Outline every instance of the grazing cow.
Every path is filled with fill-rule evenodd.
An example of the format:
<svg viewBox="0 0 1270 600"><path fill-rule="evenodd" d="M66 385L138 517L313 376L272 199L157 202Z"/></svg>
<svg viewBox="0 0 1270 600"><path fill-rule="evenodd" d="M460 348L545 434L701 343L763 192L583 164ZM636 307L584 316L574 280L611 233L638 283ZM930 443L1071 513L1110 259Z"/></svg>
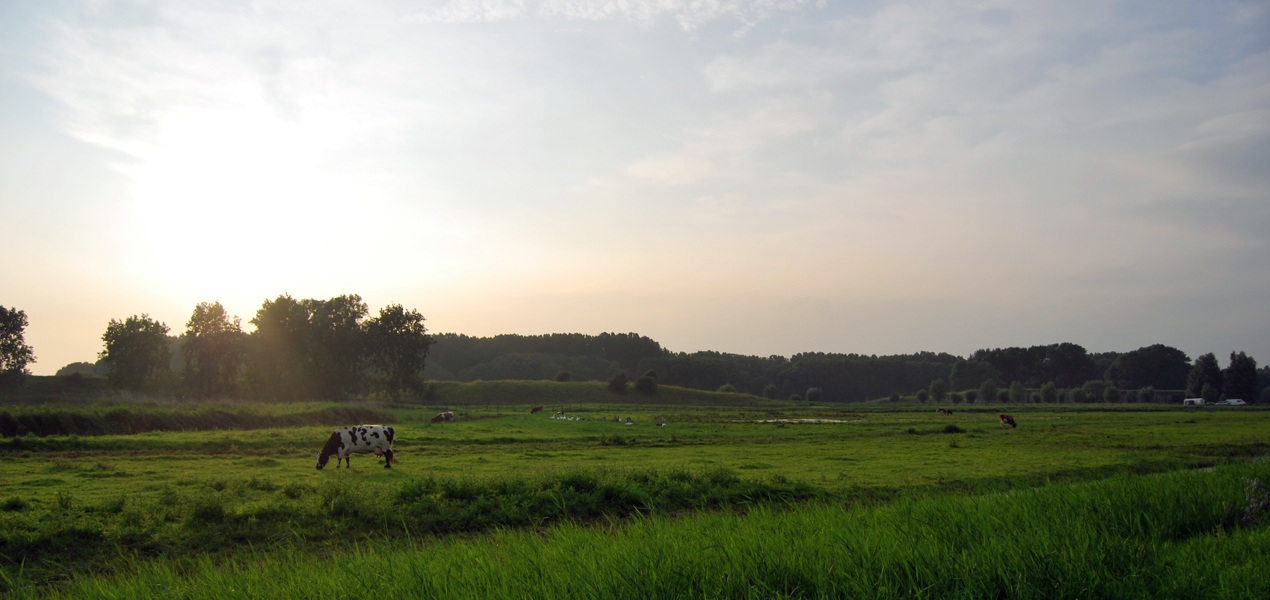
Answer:
<svg viewBox="0 0 1270 600"><path fill-rule="evenodd" d="M1014 418L1010 415L1006 414L999 414L999 420L1003 428L1008 424L1012 428L1018 428Z"/></svg>
<svg viewBox="0 0 1270 600"><path fill-rule="evenodd" d="M533 414L543 412L544 407L542 406L536 406L531 409L531 414Z"/></svg>
<svg viewBox="0 0 1270 600"><path fill-rule="evenodd" d="M331 456L335 455L337 459L336 468L338 468L341 460L345 461L347 468L351 468L350 456L354 453L373 453L377 456L385 457L385 468L391 468L395 461L393 448L394 432L392 426L374 425L361 425L338 429L334 431L317 457L316 469L320 470L327 464Z"/></svg>
<svg viewBox="0 0 1270 600"><path fill-rule="evenodd" d="M431 419L430 423L437 423L450 422L454 421L454 416L453 412L448 411L446 412L440 413Z"/></svg>
<svg viewBox="0 0 1270 600"><path fill-rule="evenodd" d="M942 407L938 407L940 408L937 408L937 414L942 414L950 416L954 413L950 410Z"/></svg>

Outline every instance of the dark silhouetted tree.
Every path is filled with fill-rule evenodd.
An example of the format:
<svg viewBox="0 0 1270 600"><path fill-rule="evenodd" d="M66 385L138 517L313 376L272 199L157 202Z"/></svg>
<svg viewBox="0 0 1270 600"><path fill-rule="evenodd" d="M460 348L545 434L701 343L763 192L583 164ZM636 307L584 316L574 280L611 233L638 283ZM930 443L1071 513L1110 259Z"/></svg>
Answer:
<svg viewBox="0 0 1270 600"><path fill-rule="evenodd" d="M1041 402L1048 404L1054 404L1058 403L1058 392L1056 384L1052 381L1044 384L1040 389Z"/></svg>
<svg viewBox="0 0 1270 600"><path fill-rule="evenodd" d="M985 381L980 385L978 395L979 402L983 404L991 403L997 399L997 392L999 388L999 384L994 380L990 379Z"/></svg>
<svg viewBox="0 0 1270 600"><path fill-rule="evenodd" d="M1207 353L1196 358L1187 378L1186 389L1188 397L1200 397L1205 384L1209 384L1218 389L1222 389L1222 371L1213 353Z"/></svg>
<svg viewBox="0 0 1270 600"><path fill-rule="evenodd" d="M1073 403L1085 403L1089 401L1089 395L1083 388L1074 388L1069 393L1069 397Z"/></svg>
<svg viewBox="0 0 1270 600"><path fill-rule="evenodd" d="M929 392L926 390L919 390L916 394L916 398L920 403L925 404L929 398Z"/></svg>
<svg viewBox="0 0 1270 600"><path fill-rule="evenodd" d="M811 403L822 402L824 397L823 390L818 387L811 387L806 392L806 400Z"/></svg>
<svg viewBox="0 0 1270 600"><path fill-rule="evenodd" d="M773 384L768 384L763 390L763 396L766 398L775 400L778 395L778 388Z"/></svg>
<svg viewBox="0 0 1270 600"><path fill-rule="evenodd" d="M300 302L309 311L308 352L316 394L329 398L342 398L358 391L362 382L363 370L366 365L366 337L362 322L368 313L368 307L357 294L339 296L326 300L305 299Z"/></svg>
<svg viewBox="0 0 1270 600"><path fill-rule="evenodd" d="M1232 352L1230 356L1230 362L1227 368L1222 372L1223 390L1226 397L1230 399L1241 399L1250 404L1258 398L1258 390L1257 368L1255 360L1242 352Z"/></svg>
<svg viewBox="0 0 1270 600"><path fill-rule="evenodd" d="M1221 394L1220 389L1210 384L1205 384L1202 389L1200 395L1206 403L1212 403L1217 401Z"/></svg>
<svg viewBox="0 0 1270 600"><path fill-rule="evenodd" d="M1099 373L1094 361L1084 347L1071 343L1062 343L1046 347L1046 356L1042 364L1042 376L1040 381L1051 381L1060 387L1074 387L1080 385L1084 381L1097 377Z"/></svg>
<svg viewBox="0 0 1270 600"><path fill-rule="evenodd" d="M634 386L636 390L642 393L650 395L656 393L657 389L657 376L655 370L650 370L635 380Z"/></svg>
<svg viewBox="0 0 1270 600"><path fill-rule="evenodd" d="M1104 393L1108 386L1107 382L1100 380L1091 380L1084 383L1081 387L1085 392L1089 402L1093 403L1102 402L1104 397Z"/></svg>
<svg viewBox="0 0 1270 600"><path fill-rule="evenodd" d="M15 387L21 385L30 374L27 366L35 361L34 349L24 341L24 333L28 320L25 312L17 309L0 306L0 387Z"/></svg>
<svg viewBox="0 0 1270 600"><path fill-rule="evenodd" d="M558 372L554 378L554 381L559 382L569 382L572 378L572 372L565 370L561 370L563 371Z"/></svg>
<svg viewBox="0 0 1270 600"><path fill-rule="evenodd" d="M1104 389L1102 400L1106 403L1117 403L1121 402L1121 393L1119 389L1114 386L1109 386Z"/></svg>
<svg viewBox="0 0 1270 600"><path fill-rule="evenodd" d="M55 374L57 376L68 376L75 373L79 373L81 377L88 376L94 376L96 373L96 364L88 362L74 362L67 365L58 370Z"/></svg>
<svg viewBox="0 0 1270 600"><path fill-rule="evenodd" d="M396 399L404 392L418 392L424 389L422 376L431 343L425 324L425 319L416 309L406 310L401 304L391 304L380 309L378 316L365 322L366 341L370 363L378 373L378 387L391 398Z"/></svg>
<svg viewBox="0 0 1270 600"><path fill-rule="evenodd" d="M731 384L723 384L715 391L723 393L736 393L736 388Z"/></svg>
<svg viewBox="0 0 1270 600"><path fill-rule="evenodd" d="M284 294L273 300L266 300L250 322L257 329L249 336L247 374L257 394L265 397L291 399L313 394L310 378L311 367L307 356L309 312L301 303Z"/></svg>
<svg viewBox="0 0 1270 600"><path fill-rule="evenodd" d="M947 397L948 391L948 385L946 381L942 379L937 379L932 381L929 387L929 393L931 398L936 402L942 402Z"/></svg>
<svg viewBox="0 0 1270 600"><path fill-rule="evenodd" d="M794 393L789 396L788 400L791 402L801 402L802 398L800 394Z"/></svg>
<svg viewBox="0 0 1270 600"><path fill-rule="evenodd" d="M104 349L98 356L109 368L107 376L113 386L118 388L139 391L150 389L166 374L170 373L171 350L169 349L166 324L150 319L147 314L129 317L122 321L112 319L103 335Z"/></svg>
<svg viewBox="0 0 1270 600"><path fill-rule="evenodd" d="M186 324L186 331L181 339L181 348L184 361L183 379L190 390L206 396L228 393L232 391L238 378L243 360L245 336L241 330L239 317L230 318L222 305L217 301L213 303L199 303Z"/></svg>
<svg viewBox="0 0 1270 600"><path fill-rule="evenodd" d="M963 400L963 396L959 393L954 392L949 394L949 398L952 404L960 404Z"/></svg>
<svg viewBox="0 0 1270 600"><path fill-rule="evenodd" d="M1155 344L1118 356L1106 372L1104 380L1122 389L1142 387L1148 385L1159 388L1176 390L1185 389L1188 374L1192 368L1190 359L1181 350L1160 344Z"/></svg>
<svg viewBox="0 0 1270 600"><path fill-rule="evenodd" d="M1138 390L1138 402L1143 403L1153 403L1155 399L1155 391L1153 387L1148 386Z"/></svg>
<svg viewBox="0 0 1270 600"><path fill-rule="evenodd" d="M625 393L627 389L628 383L627 375L623 372L620 371L611 377L608 383L608 390L618 393Z"/></svg>
<svg viewBox="0 0 1270 600"><path fill-rule="evenodd" d="M950 375L951 389L960 391L980 387L984 382L997 379L1002 375L990 363L979 361L961 361L953 365Z"/></svg>
<svg viewBox="0 0 1270 600"><path fill-rule="evenodd" d="M1010 385L1009 392L1009 398L1011 403L1020 404L1028 401L1028 393L1022 382L1015 381Z"/></svg>

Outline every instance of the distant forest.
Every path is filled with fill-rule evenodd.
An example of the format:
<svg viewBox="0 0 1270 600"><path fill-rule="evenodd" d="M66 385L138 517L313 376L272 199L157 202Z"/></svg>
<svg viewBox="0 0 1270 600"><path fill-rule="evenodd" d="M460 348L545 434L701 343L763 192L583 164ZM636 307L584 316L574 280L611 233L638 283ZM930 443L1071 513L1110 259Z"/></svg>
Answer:
<svg viewBox="0 0 1270 600"><path fill-rule="evenodd" d="M368 396L429 398L428 381L525 380L608 381L621 391L629 379L652 390L657 384L785 398L842 403L884 398L966 402L1180 402L1185 396L1270 403L1270 371L1242 352L1232 352L1226 369L1211 352L1192 359L1182 351L1159 343L1130 351L1093 353L1074 343L978 350L968 357L931 352L891 355L816 353L762 357L707 351L689 353L668 351L653 339L634 333L471 336L452 333L430 334L419 311L393 304L372 315L359 295L347 295L326 299L296 299L283 295L264 302L250 322L257 329L247 334L218 302L197 304L181 336L171 335L170 327L143 314L110 321L103 336L103 349L96 362L71 363L58 372L59 377L105 376L113 387L158 394L290 399ZM24 312L0 307L1 388L19 384L35 354L21 338L27 322Z"/></svg>
<svg viewBox="0 0 1270 600"><path fill-rule="evenodd" d="M1197 389L1189 390L1196 366L1183 351L1159 344L1127 352L1091 353L1079 345L1067 343L1019 348L980 349L967 359L946 353L924 352L885 356L852 354L816 353L762 357L707 351L690 353L666 351L657 341L637 334L557 334L530 336L512 334L481 338L452 333L435 335L425 371L425 379L463 381L506 379L553 379L565 372L570 380L607 380L618 371L634 375L654 371L660 384L708 390L730 387L741 393L773 396L785 398L817 388L827 402L855 402L898 394L914 395L943 380L949 392L978 391L986 382L1004 388L1016 382L1033 391L1049 383L1060 389L1083 389L1101 401L1107 387L1136 391L1145 388L1178 393L1161 395L1161 399L1179 400L1183 393L1199 396L1204 384L1215 385L1216 392L1256 402L1261 388L1270 386L1270 368L1257 369L1251 361L1255 388L1225 389L1220 368L1212 380L1200 380ZM1195 361L1205 364L1212 354Z"/></svg>

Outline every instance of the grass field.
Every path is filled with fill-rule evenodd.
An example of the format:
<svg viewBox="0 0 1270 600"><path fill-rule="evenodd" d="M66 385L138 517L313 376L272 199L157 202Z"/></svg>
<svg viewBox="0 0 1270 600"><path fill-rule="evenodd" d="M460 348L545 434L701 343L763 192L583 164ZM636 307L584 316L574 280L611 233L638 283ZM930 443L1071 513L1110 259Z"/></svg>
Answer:
<svg viewBox="0 0 1270 600"><path fill-rule="evenodd" d="M314 455L335 424L206 431L155 431L126 435L24 437L5 440L0 455L0 585L11 594L62 592L99 597L144 597L138 590L180 589L176 597L216 597L214 582L298 597L321 597L301 584L287 594L263 584L282 581L350 582L372 571L395 591L453 561L505 565L488 544L511 544L527 555L557 555L556 538L583 545L628 545L595 555L587 570L632 574L620 561L669 562L703 535L722 536L747 560L758 560L757 531L811 528L842 542L843 531L867 530L879 542L934 545L890 554L883 580L909 569L912 581L967 597L1005 589L1005 597L1109 597L1110 583L1092 581L1099 564L1072 564L1092 593L1074 593L1051 574L1033 591L1004 583L1004 573L1042 560L1025 549L1054 531L1021 541L1001 573L974 580L981 564L958 566L938 522L926 534L906 529L888 510L975 511L992 502L1017 503L991 510L1038 511L1056 493L1077 518L1083 502L1111 506L1084 481L1110 481L1120 486L1153 485L1182 475L1148 476L1218 465L1213 481L1186 492L1207 509L1183 519L1185 534L1129 531L1121 536L1155 586L1165 581L1161 565L1221 543L1245 548L1242 565L1266 566L1266 525L1231 526L1225 506L1242 502L1242 477L1266 478L1265 463L1252 460L1270 452L1270 412L1254 409L1187 409L1153 406L1071 406L955 407L956 416L938 416L930 406L798 406L746 396L664 388L655 397L613 394L596 384L485 382L440 386L437 406L369 405L395 422L398 465L390 471L371 455L354 456L353 469L314 470ZM708 588L623 585L564 581L531 569L514 576L486 574L455 588L439 582L420 584L438 597L515 596L516 586L543 580L541 597L576 596L711 596ZM817 575L833 553L801 565L802 584L761 575L750 589L717 582L718 596L833 596L862 583L867 564L841 557L840 579ZM805 536L791 533L765 550L777 564L786 564ZM317 414L324 407L273 405L234 408L259 415ZM1140 509L1142 520L1168 522L1178 507L1146 503ZM1222 575L1238 586L1265 591L1265 581L1235 569ZM385 561L407 565L410 577L394 583L387 573L367 566ZM141 407L134 410L206 412L212 404ZM432 426L427 419L446 407L460 414L459 422ZM891 581L892 596L940 596ZM1001 429L994 415L1005 410L1018 417L1019 429ZM930 561L951 559L954 575L934 575ZM726 560L705 569L735 584ZM977 561L989 561L994 551L986 543ZM101 411L119 407L85 406L66 410ZM576 420L550 418L560 408ZM543 414L527 414L538 403L549 407ZM442 547L450 558L429 556Z"/></svg>

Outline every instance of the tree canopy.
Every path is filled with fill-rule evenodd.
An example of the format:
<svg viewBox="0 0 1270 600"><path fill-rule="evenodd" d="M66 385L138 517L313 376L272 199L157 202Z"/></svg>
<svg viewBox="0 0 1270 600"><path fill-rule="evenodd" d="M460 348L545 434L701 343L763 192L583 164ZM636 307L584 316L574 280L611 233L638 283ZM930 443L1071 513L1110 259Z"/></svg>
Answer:
<svg viewBox="0 0 1270 600"><path fill-rule="evenodd" d="M30 372L27 366L35 361L34 349L25 342L24 335L28 322L25 312L17 309L0 306L0 386L19 384Z"/></svg>
<svg viewBox="0 0 1270 600"><path fill-rule="evenodd" d="M1193 366L1188 374L1186 388L1188 397L1200 397L1203 389L1206 384L1220 390L1222 386L1222 371L1214 354L1208 353L1196 358Z"/></svg>
<svg viewBox="0 0 1270 600"><path fill-rule="evenodd" d="M220 302L204 302L197 305L187 323L181 346L184 362L183 377L188 388L201 394L210 396L232 392L238 379L243 360L245 336L241 330L240 320L237 316L231 319Z"/></svg>
<svg viewBox="0 0 1270 600"><path fill-rule="evenodd" d="M401 304L392 304L381 309L379 315L365 323L371 365L378 371L378 387L394 399L399 398L402 392L421 390L423 385L422 375L431 343L424 324L425 318L414 309L406 310Z"/></svg>
<svg viewBox="0 0 1270 600"><path fill-rule="evenodd" d="M149 318L148 314L130 316L122 321L112 319L102 337L104 348L99 356L109 369L107 376L115 387L136 391L143 391L155 385L163 374L170 373L171 352L167 334L169 329L166 324Z"/></svg>
<svg viewBox="0 0 1270 600"><path fill-rule="evenodd" d="M1160 344L1156 344L1123 354L1116 359L1106 373L1105 380L1121 389L1139 388L1149 386L1161 389L1177 390L1186 388L1188 374L1192 368L1190 358L1181 350Z"/></svg>
<svg viewBox="0 0 1270 600"><path fill-rule="evenodd" d="M1231 352L1229 366L1222 372L1223 390L1225 397L1233 399L1242 399L1249 404L1257 401L1259 394L1259 388L1256 361L1242 352Z"/></svg>

